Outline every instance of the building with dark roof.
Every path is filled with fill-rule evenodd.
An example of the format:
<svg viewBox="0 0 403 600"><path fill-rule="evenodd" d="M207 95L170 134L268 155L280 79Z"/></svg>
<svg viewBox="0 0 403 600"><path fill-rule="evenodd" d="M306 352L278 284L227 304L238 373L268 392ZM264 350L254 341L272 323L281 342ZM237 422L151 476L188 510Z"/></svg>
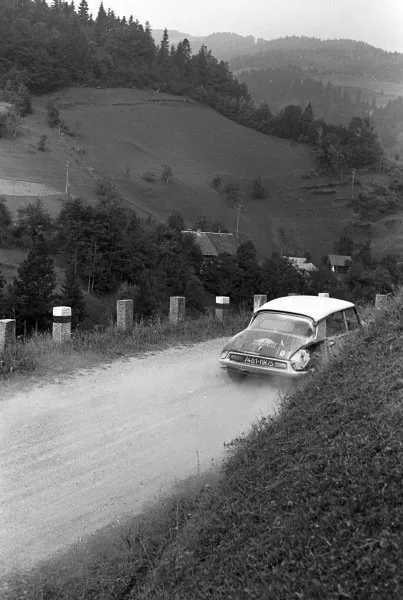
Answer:
<svg viewBox="0 0 403 600"><path fill-rule="evenodd" d="M203 232L199 230L195 231L191 230L186 230L181 233L192 236L195 242L199 247L204 258L215 257L221 254L228 254L234 256L236 253L241 243L237 237L232 233L208 232Z"/></svg>
<svg viewBox="0 0 403 600"><path fill-rule="evenodd" d="M336 273L346 273L352 260L351 256L347 255L339 255L329 254L328 257L329 263L332 271Z"/></svg>

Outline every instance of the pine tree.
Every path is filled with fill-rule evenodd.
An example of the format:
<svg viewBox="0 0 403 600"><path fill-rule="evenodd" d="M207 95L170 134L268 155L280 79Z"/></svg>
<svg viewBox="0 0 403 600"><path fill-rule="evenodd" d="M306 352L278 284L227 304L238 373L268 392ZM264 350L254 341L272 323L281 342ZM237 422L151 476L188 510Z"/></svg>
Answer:
<svg viewBox="0 0 403 600"><path fill-rule="evenodd" d="M165 27L163 34L163 35L158 52L158 63L162 65L166 63L167 62L169 58L170 48L169 37L167 29Z"/></svg>
<svg viewBox="0 0 403 600"><path fill-rule="evenodd" d="M55 300L56 279L53 260L50 256L46 243L42 236L38 235L34 238L33 246L29 251L26 258L18 268L18 274L11 287L12 301L17 319L17 325L21 328L26 322L27 330L37 328L42 330L48 327L51 321L51 313Z"/></svg>
<svg viewBox="0 0 403 600"><path fill-rule="evenodd" d="M83 24L87 24L89 20L89 9L87 0L81 0L81 1L78 8L78 13L80 20Z"/></svg>
<svg viewBox="0 0 403 600"><path fill-rule="evenodd" d="M75 329L84 319L86 315L84 295L80 287L79 281L73 263L65 270L65 282L62 289L61 300L64 305L71 307L72 313L72 328Z"/></svg>

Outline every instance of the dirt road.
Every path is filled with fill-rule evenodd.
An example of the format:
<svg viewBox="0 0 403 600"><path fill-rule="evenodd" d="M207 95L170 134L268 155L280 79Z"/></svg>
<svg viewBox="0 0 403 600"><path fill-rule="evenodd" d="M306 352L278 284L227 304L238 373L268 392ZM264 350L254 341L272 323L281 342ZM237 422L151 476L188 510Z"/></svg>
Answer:
<svg viewBox="0 0 403 600"><path fill-rule="evenodd" d="M211 467L211 458L217 462L224 453L223 443L248 430L252 422L260 416L275 413L279 392L267 382L250 379L240 385L230 381L217 365L217 357L223 344L221 339L185 348L173 348L142 359L134 358L88 372L82 372L60 383L54 383L19 394L0 402L0 576L15 568L26 568L102 527L121 515L139 513L143 504L167 490L174 481Z"/></svg>

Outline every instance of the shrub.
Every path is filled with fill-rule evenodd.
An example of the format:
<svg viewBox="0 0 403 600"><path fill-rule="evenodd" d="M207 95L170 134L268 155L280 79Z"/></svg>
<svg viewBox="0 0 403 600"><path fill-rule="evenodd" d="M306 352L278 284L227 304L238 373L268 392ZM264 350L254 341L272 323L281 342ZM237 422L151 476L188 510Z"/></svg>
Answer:
<svg viewBox="0 0 403 600"><path fill-rule="evenodd" d="M143 174L142 179L149 183L155 183L156 179L156 177L155 173L149 170L148 170Z"/></svg>
<svg viewBox="0 0 403 600"><path fill-rule="evenodd" d="M49 125L49 126L53 128L57 126L61 123L59 110L57 106L56 99L54 98L49 98L46 105L47 115L47 121Z"/></svg>
<svg viewBox="0 0 403 600"><path fill-rule="evenodd" d="M3 138L15 140L18 126L16 113L14 109L10 104L6 106L0 107L0 138L5 137Z"/></svg>
<svg viewBox="0 0 403 600"><path fill-rule="evenodd" d="M43 152L47 151L47 137L46 135L42 135L39 140L37 146L38 150L42 151Z"/></svg>
<svg viewBox="0 0 403 600"><path fill-rule="evenodd" d="M220 193L223 191L223 179L221 175L215 175L212 181L211 185L213 189Z"/></svg>
<svg viewBox="0 0 403 600"><path fill-rule="evenodd" d="M162 181L167 184L171 182L173 178L173 172L172 168L168 165L165 165L162 172L161 177Z"/></svg>

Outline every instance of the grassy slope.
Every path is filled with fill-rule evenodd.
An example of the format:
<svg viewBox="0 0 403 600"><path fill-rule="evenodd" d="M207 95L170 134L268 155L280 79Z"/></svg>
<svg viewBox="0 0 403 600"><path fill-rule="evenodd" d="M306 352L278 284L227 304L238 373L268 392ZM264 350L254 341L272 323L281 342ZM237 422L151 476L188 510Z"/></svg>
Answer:
<svg viewBox="0 0 403 600"><path fill-rule="evenodd" d="M34 98L34 114L23 119L22 135L14 142L0 140L0 177L44 183L51 191L64 192L65 160L70 160L71 193L93 200L94 181L99 174L111 176L129 204L135 208L140 216L150 215L163 220L174 210L181 210L189 225L200 215L223 221L228 228L235 229L236 214L210 186L213 176L220 173L226 181L239 181L248 204L240 220L240 229L251 236L261 253L266 255L271 252L276 229L283 224L295 227L301 240L317 259L330 250L332 241L351 216L351 209L331 196L310 194L299 188L308 182L299 176L314 168L313 159L305 146L266 136L236 124L205 107L185 102L180 98L136 90L75 88L65 91L61 115L73 132L79 122L80 138L61 137L46 125L44 116L46 97ZM141 177L147 169L154 170L159 178L164 164L170 164L176 177L170 186L158 181L154 184L145 183ZM249 200L252 180L261 175L269 193L269 199L262 201ZM48 194L43 200L53 215L60 209L60 198ZM43 132L48 136L50 152L42 153L36 150L36 145ZM26 196L9 196L9 203L14 210L30 198ZM77 152L80 147L86 154Z"/></svg>
<svg viewBox="0 0 403 600"><path fill-rule="evenodd" d="M221 478L210 481L202 478L182 487L175 496L163 499L137 520L109 528L63 556L3 588L6 598L110 599L163 600L224 599L324 599L396 600L403 595L403 507L401 497L403 455L402 366L403 348L402 299L383 321L374 325L346 349L344 358L313 379L307 387L285 402L280 417L275 420L262 419L248 437L233 441Z"/></svg>

